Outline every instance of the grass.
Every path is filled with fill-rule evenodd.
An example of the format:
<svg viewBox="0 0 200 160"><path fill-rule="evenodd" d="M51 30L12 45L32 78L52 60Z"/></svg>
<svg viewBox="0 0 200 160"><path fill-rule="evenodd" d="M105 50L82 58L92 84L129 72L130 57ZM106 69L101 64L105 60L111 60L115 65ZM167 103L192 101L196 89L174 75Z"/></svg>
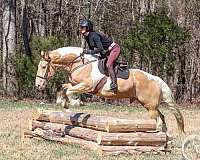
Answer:
<svg viewBox="0 0 200 160"><path fill-rule="evenodd" d="M16 102L12 102L4 100L0 100L0 160L53 160L57 159L62 160L153 160L151 159L158 160L181 160L181 139L178 135L177 130L177 126L174 118L170 111L163 107L162 106L161 110L166 116L166 121L169 130L169 134L175 138L172 145L173 147L171 153L162 154L158 155L145 154L141 155L131 155L109 156L103 157L99 156L96 152L90 150L84 149L78 145L64 145L56 143L49 141L40 141L32 139L21 139L21 132L23 128L27 128L28 124L28 119L30 116L33 109L40 108L52 108L58 110L62 109L54 104L45 104L33 103L32 101ZM98 115L107 115L111 116L127 118L131 119L140 118L144 118L149 117L145 109L141 107L121 106L116 106L105 104L92 103L86 106L70 108L74 111L83 112L94 113ZM200 132L200 126L197 124L200 124L200 109L196 108L180 108L183 114L185 119L186 131L187 134L198 133Z"/></svg>

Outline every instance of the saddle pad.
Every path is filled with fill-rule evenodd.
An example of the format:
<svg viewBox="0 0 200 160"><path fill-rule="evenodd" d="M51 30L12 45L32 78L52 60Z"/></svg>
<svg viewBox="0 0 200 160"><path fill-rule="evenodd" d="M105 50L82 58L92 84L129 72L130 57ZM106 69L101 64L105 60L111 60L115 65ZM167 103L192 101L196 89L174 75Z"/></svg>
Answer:
<svg viewBox="0 0 200 160"><path fill-rule="evenodd" d="M115 66L114 69L115 73L117 78L128 79L129 77L129 69L118 66ZM107 76L109 76L108 71L107 71L105 62L107 61L103 60L98 60L98 68L101 73Z"/></svg>

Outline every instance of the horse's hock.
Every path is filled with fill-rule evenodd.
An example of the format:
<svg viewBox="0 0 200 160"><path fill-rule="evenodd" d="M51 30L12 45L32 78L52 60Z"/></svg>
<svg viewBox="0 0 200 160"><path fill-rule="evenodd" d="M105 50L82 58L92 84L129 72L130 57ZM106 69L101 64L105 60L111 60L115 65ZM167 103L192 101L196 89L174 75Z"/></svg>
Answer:
<svg viewBox="0 0 200 160"><path fill-rule="evenodd" d="M44 110L38 110L32 113L32 117L29 123L29 130L23 131L23 137L25 137L50 140L67 144L75 143L87 148L98 151L102 155L115 155L123 153L141 153L145 152L155 153L159 153L166 150L167 142L167 136L165 132L160 132L156 131L156 121L152 120L135 120L121 119L112 117L102 116L97 116L92 114L67 112Z"/></svg>

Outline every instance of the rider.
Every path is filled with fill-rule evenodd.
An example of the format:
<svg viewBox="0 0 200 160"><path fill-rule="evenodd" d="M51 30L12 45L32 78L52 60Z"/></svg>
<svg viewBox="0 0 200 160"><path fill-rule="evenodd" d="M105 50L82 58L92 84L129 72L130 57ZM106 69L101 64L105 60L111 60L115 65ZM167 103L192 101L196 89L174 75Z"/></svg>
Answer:
<svg viewBox="0 0 200 160"><path fill-rule="evenodd" d="M117 91L118 87L117 83L117 79L114 70L113 65L119 56L120 52L120 46L114 42L104 34L103 33L95 32L93 29L93 24L90 20L86 19L80 21L80 31L81 33L84 37L89 47L89 50L84 50L84 54L92 54L90 55L101 53L99 54L103 57L107 56L108 59L106 64L107 70L108 68L109 75L111 79L110 90L115 91Z"/></svg>

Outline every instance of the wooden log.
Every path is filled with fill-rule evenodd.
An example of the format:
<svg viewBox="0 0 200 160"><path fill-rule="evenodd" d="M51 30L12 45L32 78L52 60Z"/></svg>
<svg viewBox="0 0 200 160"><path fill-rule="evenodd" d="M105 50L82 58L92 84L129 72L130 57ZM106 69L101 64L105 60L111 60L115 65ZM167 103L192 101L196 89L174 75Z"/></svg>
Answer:
<svg viewBox="0 0 200 160"><path fill-rule="evenodd" d="M49 122L49 115L52 113L59 113L60 111L45 110L43 109L36 109L38 110L34 110L32 113L32 118L33 120L44 121Z"/></svg>
<svg viewBox="0 0 200 160"><path fill-rule="evenodd" d="M90 148L91 150L95 150L99 152L100 154L99 146L98 144L94 142L81 139L69 136L70 135L65 135L65 137L59 137L54 135L53 131L49 130L44 130L40 128L38 128L33 131L28 130L24 131L24 136L22 137L27 138L33 138L39 140L44 139L53 141L62 143L63 144L78 144L82 146L84 148Z"/></svg>
<svg viewBox="0 0 200 160"><path fill-rule="evenodd" d="M143 153L150 154L148 153L155 154L156 154L169 151L170 150L168 150L163 146L157 146L159 147L153 146L103 146L99 145L100 151L99 151L101 155L107 156L111 155L128 154L137 154L135 153L139 154Z"/></svg>
<svg viewBox="0 0 200 160"><path fill-rule="evenodd" d="M131 120L115 118L114 117L98 116L94 115L85 113L62 112L55 111L41 110L37 110L37 111L33 113L33 117L32 117L34 120L43 121L49 122L66 124L75 125L79 126L93 129L98 130L110 132L125 132L144 131L156 131L156 121L154 120Z"/></svg>
<svg viewBox="0 0 200 160"><path fill-rule="evenodd" d="M38 128L45 130L50 130L54 132L60 133L63 136L67 135L78 138L83 139L90 141L97 141L97 138L98 134L102 131L91 130L91 129L79 127L71 125L58 124L56 123L46 122L32 121L32 127L30 128L29 129L33 131L34 130Z"/></svg>
<svg viewBox="0 0 200 160"><path fill-rule="evenodd" d="M141 132L127 133L110 133L99 131L94 130L86 128L79 127L71 125L58 124L56 123L46 122L32 121L32 127L28 129L33 130L37 129L35 128L40 128L44 130L52 130L52 131L60 133L60 135L68 135L74 137L97 142L102 145L117 145L126 146L124 145L133 146L142 146L146 145L151 146L161 146L166 144L167 138L165 133L164 132L150 133Z"/></svg>
<svg viewBox="0 0 200 160"><path fill-rule="evenodd" d="M98 130L106 131L105 126L108 120L112 119L114 118L107 117L104 118L100 116L97 116L85 113L64 112L58 112L43 110L36 110L38 111L34 112L32 117L34 120L43 121L49 122L66 124L78 126L95 129Z"/></svg>
<svg viewBox="0 0 200 160"><path fill-rule="evenodd" d="M123 154L144 153L151 153L155 154L160 153L167 150L164 147L164 146L157 147L153 146L103 146L91 141L87 141L82 139L77 138L66 135L65 137L57 137L50 134L52 133L51 131L43 130L39 128L35 129L37 130L31 131L24 131L24 136L22 137L29 138L40 139L41 141L41 138L44 139L59 142L63 144L78 144L82 146L84 148L89 148L89 149L97 151L100 155L114 155Z"/></svg>
<svg viewBox="0 0 200 160"><path fill-rule="evenodd" d="M98 144L103 145L110 145L114 146L118 145L123 146L165 146L167 141L167 138L166 133L162 132L152 133L139 132L131 133L112 133L100 132L102 133L98 134L97 141Z"/></svg>
<svg viewBox="0 0 200 160"><path fill-rule="evenodd" d="M150 120L152 119L146 120L126 120L126 121L121 119L117 120L117 119L110 122L110 120L106 125L106 131L111 133L124 132L131 132L136 131L134 132L151 131L156 131L156 124L155 120Z"/></svg>

